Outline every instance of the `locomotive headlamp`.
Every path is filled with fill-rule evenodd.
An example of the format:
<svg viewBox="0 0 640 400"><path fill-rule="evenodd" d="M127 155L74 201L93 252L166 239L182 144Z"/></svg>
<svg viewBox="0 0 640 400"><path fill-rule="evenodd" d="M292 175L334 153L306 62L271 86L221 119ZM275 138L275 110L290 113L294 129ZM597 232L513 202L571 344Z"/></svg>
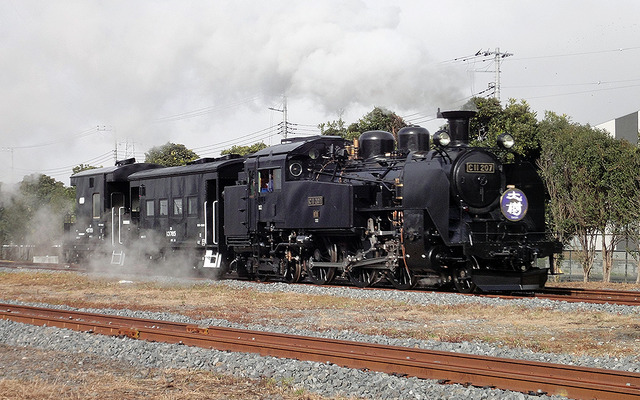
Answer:
<svg viewBox="0 0 640 400"><path fill-rule="evenodd" d="M499 147L506 149L510 149L515 145L515 141L512 135L511 135L507 133L503 133L498 136L497 141Z"/></svg>
<svg viewBox="0 0 640 400"><path fill-rule="evenodd" d="M451 139L449 134L445 131L439 131L434 134L433 141L435 145L441 147L445 147L450 143Z"/></svg>

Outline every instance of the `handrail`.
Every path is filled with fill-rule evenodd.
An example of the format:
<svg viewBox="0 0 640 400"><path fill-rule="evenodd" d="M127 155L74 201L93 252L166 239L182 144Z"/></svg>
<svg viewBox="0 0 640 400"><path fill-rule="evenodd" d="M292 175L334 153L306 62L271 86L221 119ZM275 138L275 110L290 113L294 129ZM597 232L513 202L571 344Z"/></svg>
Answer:
<svg viewBox="0 0 640 400"><path fill-rule="evenodd" d="M123 244L121 236L122 226L122 219L123 209L124 211L125 207L119 207L118 212L119 210L119 215L118 234L118 238L119 244Z"/></svg>
<svg viewBox="0 0 640 400"><path fill-rule="evenodd" d="M213 244L217 245L218 244L218 240L216 227L217 225L216 223L218 215L217 216L218 208L217 210L218 202L216 199L212 204L212 225L213 223L212 232L212 240Z"/></svg>
<svg viewBox="0 0 640 400"><path fill-rule="evenodd" d="M208 201L205 201L203 205L204 211L204 241L203 243L205 247L207 245L208 237L208 222L207 224L208 218L207 207Z"/></svg>
<svg viewBox="0 0 640 400"><path fill-rule="evenodd" d="M111 235L111 239L112 247L115 247L115 236L114 232L115 226L115 210L112 206L111 211L112 218L111 231L112 229Z"/></svg>

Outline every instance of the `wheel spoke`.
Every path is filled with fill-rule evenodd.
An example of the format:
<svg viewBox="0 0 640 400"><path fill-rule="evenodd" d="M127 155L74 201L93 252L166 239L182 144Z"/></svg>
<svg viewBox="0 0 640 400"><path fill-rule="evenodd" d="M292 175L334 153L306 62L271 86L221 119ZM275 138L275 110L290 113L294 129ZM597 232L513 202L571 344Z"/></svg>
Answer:
<svg viewBox="0 0 640 400"><path fill-rule="evenodd" d="M299 281L301 277L302 267L301 262L294 260L286 262L285 266L284 279L287 283L295 283Z"/></svg>
<svg viewBox="0 0 640 400"><path fill-rule="evenodd" d="M392 271L387 271L386 276L388 281L397 289L401 290L405 290L410 289L414 287L416 283L414 278L410 272L406 268L398 266Z"/></svg>
<svg viewBox="0 0 640 400"><path fill-rule="evenodd" d="M329 248L324 254L319 248L315 249L313 255L309 260L307 267L307 271L308 279L313 283L317 285L323 285L329 283L333 280L335 274L336 268L332 267L314 267L313 265L314 261L328 261L335 262L337 258L335 251L335 246Z"/></svg>
<svg viewBox="0 0 640 400"><path fill-rule="evenodd" d="M352 284L358 287L367 287L372 285L377 275L377 271L372 269L362 268L357 267L348 272L349 279Z"/></svg>

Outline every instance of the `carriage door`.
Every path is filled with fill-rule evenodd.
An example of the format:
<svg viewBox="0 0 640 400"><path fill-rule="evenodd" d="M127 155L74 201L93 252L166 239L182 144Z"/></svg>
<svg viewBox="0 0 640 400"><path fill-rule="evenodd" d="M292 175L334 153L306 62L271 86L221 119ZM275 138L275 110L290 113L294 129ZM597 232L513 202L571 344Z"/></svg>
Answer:
<svg viewBox="0 0 640 400"><path fill-rule="evenodd" d="M121 248L124 242L124 236L126 233L126 227L123 233L123 225L129 223L128 216L125 216L125 198L123 193L119 192L115 192L111 194L111 225L112 229L111 236L111 243L113 248L111 264L116 264L123 265L125 254L123 249Z"/></svg>
<svg viewBox="0 0 640 400"><path fill-rule="evenodd" d="M220 223L220 208L218 194L218 184L217 180L206 180L206 199L204 203L205 235L205 256L203 268L220 268L221 258L219 254L220 231L219 227Z"/></svg>
<svg viewBox="0 0 640 400"><path fill-rule="evenodd" d="M113 247L123 244L123 235L122 228L124 219L125 207L124 197L123 193L115 192L111 194L111 223L112 229L111 242Z"/></svg>

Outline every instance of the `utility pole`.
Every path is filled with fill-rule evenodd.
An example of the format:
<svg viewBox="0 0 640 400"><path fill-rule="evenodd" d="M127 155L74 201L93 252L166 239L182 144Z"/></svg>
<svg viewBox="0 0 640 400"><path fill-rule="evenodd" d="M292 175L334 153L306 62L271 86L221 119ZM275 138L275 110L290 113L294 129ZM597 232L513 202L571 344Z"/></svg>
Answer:
<svg viewBox="0 0 640 400"><path fill-rule="evenodd" d="M494 87L494 97L500 102L500 72L501 74L500 66L502 59L514 55L511 53L501 52L499 48L496 48L495 51L490 51L488 50L483 53L481 52L476 53L476 55L482 55L487 56L494 55L495 75L495 80L493 84L489 84L489 87Z"/></svg>
<svg viewBox="0 0 640 400"><path fill-rule="evenodd" d="M114 136L114 166L116 162L117 164L118 158L118 144L115 127L108 125L101 125L97 126L97 131L100 132L110 131L113 132Z"/></svg>
<svg viewBox="0 0 640 400"><path fill-rule="evenodd" d="M289 130L287 118L287 99L285 94L283 97L283 107L282 109L278 109L270 107L269 109L273 111L282 112L283 114L283 120L281 128L281 133L286 140Z"/></svg>

